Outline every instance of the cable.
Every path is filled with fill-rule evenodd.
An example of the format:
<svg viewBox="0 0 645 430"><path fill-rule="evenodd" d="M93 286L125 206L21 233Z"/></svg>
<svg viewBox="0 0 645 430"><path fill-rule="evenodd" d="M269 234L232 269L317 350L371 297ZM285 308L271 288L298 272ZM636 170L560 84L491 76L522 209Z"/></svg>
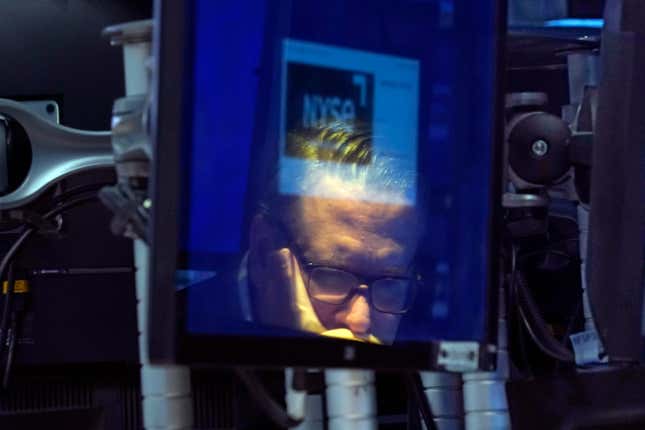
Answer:
<svg viewBox="0 0 645 430"><path fill-rule="evenodd" d="M0 262L0 280L4 279L4 274L9 268L9 284L7 294L3 308L3 312L0 318L0 355L4 350L5 334L7 330L8 319L11 311L10 305L11 297L13 290L14 278L12 261L28 238L37 231L35 227L27 227L9 249ZM43 215L43 219L48 220L73 208L97 199L96 193L91 195L79 197L74 200L60 204ZM6 370L10 368L13 357L13 348L10 344L9 355L7 362L8 366ZM4 378L9 378L5 372ZM13 341L15 344L15 333Z"/></svg>
<svg viewBox="0 0 645 430"><path fill-rule="evenodd" d="M19 237L5 255L3 259L0 263L0 279L2 279L7 268L14 256L19 250L24 243L36 230L34 227L28 227ZM91 195L80 197L75 200L61 204L43 215L43 218L48 220L75 207L97 199L96 193Z"/></svg>
<svg viewBox="0 0 645 430"><path fill-rule="evenodd" d="M51 203L54 205L58 205L73 198L82 194L97 193L106 186L110 185L110 183L99 183L84 185L73 187L68 190L64 191L60 194L51 198ZM25 225L17 225L17 219L15 224L4 228L0 228L0 233L11 232L15 231Z"/></svg>
<svg viewBox="0 0 645 430"><path fill-rule="evenodd" d="M529 377L533 377L533 372L526 348L526 342L524 330L521 327L516 331L514 339L517 339L517 345L519 349L519 358L521 361L520 365L522 373L526 372ZM512 285L514 273L506 278L506 280L508 311L508 319L513 322L513 327L515 327L515 323L521 319L519 315L519 307L517 298ZM517 371L521 371L519 367Z"/></svg>
<svg viewBox="0 0 645 430"><path fill-rule="evenodd" d="M11 325L9 331L9 336L7 340L8 344L8 350L3 377L2 384L2 389L6 390L8 386L9 378L13 361L14 354L16 341L17 337L17 318L15 310L11 317Z"/></svg>
<svg viewBox="0 0 645 430"><path fill-rule="evenodd" d="M78 195L88 193L98 193L102 188L112 184L111 183L104 183L98 183L82 185L76 186L64 191L60 194L52 198L52 203L57 204L63 203L68 200Z"/></svg>
<svg viewBox="0 0 645 430"><path fill-rule="evenodd" d="M518 259L524 259L537 256L543 256L553 255L560 256L566 258L571 262L580 262L580 259L565 252L553 249L543 249L541 250L533 251L525 253L518 255Z"/></svg>
<svg viewBox="0 0 645 430"><path fill-rule="evenodd" d="M517 303L522 321L532 339L543 352L554 359L567 363L575 363L575 356L564 344L559 341L548 331L546 322L543 318L536 303L535 302L522 274L515 271L515 261L513 261L513 271L511 283L511 288L514 292L517 299ZM639 365L637 360L614 357L610 358L609 362L599 365L619 365L630 366ZM573 322L580 307L581 301L579 301L571 321L568 326L564 341L566 342L571 330ZM581 368L589 368L598 366L598 363L591 366L585 366L577 365ZM515 258L515 249L513 255Z"/></svg>
<svg viewBox="0 0 645 430"><path fill-rule="evenodd" d="M522 275L516 272L512 288L515 288L516 295L521 318L529 334L538 347L546 354L553 358L564 362L571 363L575 363L575 358L572 352L555 339L552 334L548 331L546 322L541 315L539 309L526 285Z"/></svg>
<svg viewBox="0 0 645 430"><path fill-rule="evenodd" d="M406 372L406 382L410 391L414 394L414 399L420 411L427 430L438 430L427 396L425 394L421 378L419 372Z"/></svg>
<svg viewBox="0 0 645 430"><path fill-rule="evenodd" d="M304 421L301 419L294 419L274 400L252 371L236 368L236 373L245 385L249 392L260 407L275 424L283 428L289 428L297 426Z"/></svg>
<svg viewBox="0 0 645 430"><path fill-rule="evenodd" d="M8 293L4 294L4 285L2 285L2 289L4 297L3 309L2 314L2 318L0 321L0 357L4 350L5 338L7 330L8 319L11 307L11 301L14 288L15 278L14 265L12 261L8 266L7 292Z"/></svg>
<svg viewBox="0 0 645 430"><path fill-rule="evenodd" d="M575 362L575 358L572 352L555 339L552 334L548 331L546 322L542 317L539 309L525 283L524 278L517 268L517 259L518 255L517 248L513 245L511 257L511 291L516 300L517 305L521 319L529 334L538 347L547 355L557 360L569 363Z"/></svg>
<svg viewBox="0 0 645 430"><path fill-rule="evenodd" d="M517 246L513 245L511 247L511 275L507 279L506 285L508 290L507 293L508 295L509 319L515 322L521 319L519 315L519 305L515 285L514 287L517 271L517 260L522 257L518 255L518 250ZM525 370L528 372L529 377L533 377L533 372L526 348L525 335L524 331L520 327L517 331L517 338L519 345L521 360Z"/></svg>
<svg viewBox="0 0 645 430"><path fill-rule="evenodd" d="M582 306L582 302L583 300L581 296L580 299L577 301L575 309L570 319L565 332L563 340L563 343L565 346L574 328L575 323Z"/></svg>

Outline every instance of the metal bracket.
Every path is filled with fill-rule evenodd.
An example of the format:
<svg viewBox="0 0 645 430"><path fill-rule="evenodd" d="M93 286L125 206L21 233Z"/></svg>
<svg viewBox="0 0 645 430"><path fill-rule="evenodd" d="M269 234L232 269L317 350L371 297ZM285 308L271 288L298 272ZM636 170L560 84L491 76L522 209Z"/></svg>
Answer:
<svg viewBox="0 0 645 430"><path fill-rule="evenodd" d="M18 122L24 129L31 145L32 153L31 165L27 177L15 191L0 197L0 210L16 208L25 205L34 199L50 185L72 174L90 169L114 166L114 158L112 152L110 132L96 132L75 129L56 124L35 113L21 103L6 99L0 99L0 112Z"/></svg>
<svg viewBox="0 0 645 430"><path fill-rule="evenodd" d="M437 362L438 366L448 371L455 372L471 372L479 370L479 344L476 342L440 342L437 357Z"/></svg>

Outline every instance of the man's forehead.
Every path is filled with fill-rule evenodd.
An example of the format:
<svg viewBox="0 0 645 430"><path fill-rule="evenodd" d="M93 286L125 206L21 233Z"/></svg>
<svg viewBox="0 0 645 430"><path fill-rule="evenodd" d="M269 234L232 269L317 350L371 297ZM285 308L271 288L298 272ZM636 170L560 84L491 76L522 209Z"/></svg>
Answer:
<svg viewBox="0 0 645 430"><path fill-rule="evenodd" d="M415 250L418 231L414 226L418 223L416 210L412 206L367 202L354 199L330 199L308 196L302 196L289 206L289 210L284 214L296 241L307 258L316 263L333 265L341 267L399 273L407 268Z"/></svg>

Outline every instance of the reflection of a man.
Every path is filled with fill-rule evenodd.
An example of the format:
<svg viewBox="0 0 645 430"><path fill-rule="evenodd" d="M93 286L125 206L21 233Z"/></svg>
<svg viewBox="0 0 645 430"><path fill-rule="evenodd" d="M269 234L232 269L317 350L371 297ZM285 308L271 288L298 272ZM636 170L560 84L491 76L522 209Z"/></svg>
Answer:
<svg viewBox="0 0 645 430"><path fill-rule="evenodd" d="M297 197L276 194L265 201L265 209L254 218L251 225L248 268L256 319L263 323L298 329L330 336L374 342L391 343L394 339L401 317L410 308L417 284L411 264L420 232L416 209L405 202L404 194L414 183L412 176L396 169L385 160L373 160L370 137L338 124L298 137L312 158L330 160L335 162L312 162L305 176L298 179L302 190ZM347 168L353 163L361 168Z"/></svg>

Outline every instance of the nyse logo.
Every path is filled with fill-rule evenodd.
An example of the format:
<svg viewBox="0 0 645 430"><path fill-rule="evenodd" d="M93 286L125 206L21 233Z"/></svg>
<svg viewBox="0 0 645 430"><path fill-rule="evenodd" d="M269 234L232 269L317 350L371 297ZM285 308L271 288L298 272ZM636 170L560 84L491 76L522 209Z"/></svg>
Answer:
<svg viewBox="0 0 645 430"><path fill-rule="evenodd" d="M305 128L315 127L324 124L330 120L348 123L353 123L356 118L356 107L352 99L342 99L336 96L328 97L318 94L311 94L305 93L303 97L302 120L302 127Z"/></svg>
<svg viewBox="0 0 645 430"><path fill-rule="evenodd" d="M334 159L334 157L323 151L324 142L307 142L308 147L303 148L303 141L298 139L299 133L339 121L350 128L359 125L363 129L372 130L374 95L374 76L369 73L343 70L297 63L289 63L287 70L286 128L286 154L293 157L312 159ZM314 148L317 143L322 148Z"/></svg>

